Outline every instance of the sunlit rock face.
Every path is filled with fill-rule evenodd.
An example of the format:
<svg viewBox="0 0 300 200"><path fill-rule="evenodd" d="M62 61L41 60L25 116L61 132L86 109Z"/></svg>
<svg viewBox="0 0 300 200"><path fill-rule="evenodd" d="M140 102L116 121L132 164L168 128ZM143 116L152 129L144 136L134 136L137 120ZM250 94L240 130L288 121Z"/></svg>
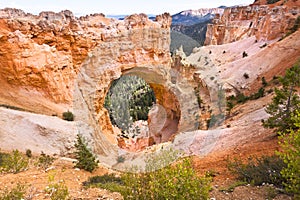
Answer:
<svg viewBox="0 0 300 200"><path fill-rule="evenodd" d="M285 34L294 24L296 19L300 12L299 4L297 7L297 2L293 4L285 4L281 6L271 5L256 5L241 7L225 8L223 15L217 15L213 22L213 24L209 24L206 35L205 45L217 45L229 43L241 40L249 37L254 36L259 40L272 40L277 39L285 35Z"/></svg>
<svg viewBox="0 0 300 200"><path fill-rule="evenodd" d="M137 14L129 16L122 20L106 18L103 14L95 14L83 17L77 18L68 10L57 13L51 12L43 12L38 15L29 14L17 9L1 9L0 17L0 103L25 109L29 111L50 115L61 115L63 111L71 110L75 115L75 119L84 123L78 125L80 134L86 134L87 138L94 141L94 148L97 153L110 154L115 150L110 144L117 144L107 110L103 106L106 94L113 80L120 78L122 75L131 74L139 76L144 79L152 88L156 96L157 103L165 109L166 115L166 122L162 127L169 134L162 137L148 139L140 142L142 146L135 149L140 149L160 141L168 141L179 132L198 129L199 108L195 94L194 87L202 86L201 80L196 80L193 75L186 72L188 67L181 63L173 63L170 54L170 32L171 18L169 14L158 15L154 21L148 19L145 14ZM155 120L152 116L152 125Z"/></svg>

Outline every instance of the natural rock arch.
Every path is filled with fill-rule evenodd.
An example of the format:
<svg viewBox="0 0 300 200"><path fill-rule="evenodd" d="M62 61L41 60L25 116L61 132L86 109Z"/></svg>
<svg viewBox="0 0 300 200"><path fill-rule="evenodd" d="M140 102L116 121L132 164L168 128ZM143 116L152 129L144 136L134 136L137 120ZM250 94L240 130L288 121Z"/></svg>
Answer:
<svg viewBox="0 0 300 200"><path fill-rule="evenodd" d="M193 77L187 77L182 75L181 71L173 67L169 51L170 41L170 33L169 24L165 27L166 21L170 20L168 15L157 16L163 21L151 22L151 28L143 26L134 26L127 30L121 30L119 34L113 40L112 38L105 40L90 53L81 67L75 84L74 101L74 111L77 118L79 134L82 134L93 145L95 153L99 156L100 160L110 165L114 165L119 154L120 150L111 140L110 135L112 132L112 128L108 113L103 104L107 93L112 82L124 75L132 74L142 77L153 89L162 106L166 109L169 118L179 118L178 127L178 132L190 131L198 129L199 125L199 106L195 94L194 87L198 83L190 84L195 81ZM137 21L136 24L141 24Z"/></svg>

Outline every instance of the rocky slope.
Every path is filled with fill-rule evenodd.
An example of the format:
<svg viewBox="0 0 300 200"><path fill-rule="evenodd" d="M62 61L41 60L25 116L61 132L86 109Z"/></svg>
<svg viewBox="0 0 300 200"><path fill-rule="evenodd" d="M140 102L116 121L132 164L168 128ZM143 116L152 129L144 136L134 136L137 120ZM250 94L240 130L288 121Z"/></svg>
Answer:
<svg viewBox="0 0 300 200"><path fill-rule="evenodd" d="M222 16L216 16L212 24L208 25L208 28L206 36L205 45L217 45L229 43L244 39L253 36L255 36L257 40L269 40L278 39L282 37L293 27L298 16L300 11L299 2L296 2L292 4L284 4L279 6L271 5L253 5L242 7L226 8Z"/></svg>

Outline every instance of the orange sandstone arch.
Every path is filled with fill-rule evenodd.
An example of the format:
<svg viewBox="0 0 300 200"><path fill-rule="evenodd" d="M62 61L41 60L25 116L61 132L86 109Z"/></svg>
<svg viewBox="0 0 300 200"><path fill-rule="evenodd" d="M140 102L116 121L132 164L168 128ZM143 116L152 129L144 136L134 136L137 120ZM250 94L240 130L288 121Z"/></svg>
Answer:
<svg viewBox="0 0 300 200"><path fill-rule="evenodd" d="M199 126L199 117L200 113L194 89L195 85L198 85L193 78L182 75L181 71L173 67L172 64L169 50L170 40L170 31L169 27L160 22L152 22L150 27L137 26L129 29L120 31L118 40L114 40L110 39L100 44L93 52L89 53L87 58L81 67L75 84L74 101L74 108L78 123L78 132L83 135L94 148L94 152L98 155L99 159L109 165L113 165L121 151L110 136L113 132L108 113L103 104L107 93L112 82L124 75L132 74L139 76L145 80L153 89L157 98L162 106L166 109L168 118L173 119L178 119L178 133L188 131L196 130ZM168 21L168 16L161 16L166 17Z"/></svg>

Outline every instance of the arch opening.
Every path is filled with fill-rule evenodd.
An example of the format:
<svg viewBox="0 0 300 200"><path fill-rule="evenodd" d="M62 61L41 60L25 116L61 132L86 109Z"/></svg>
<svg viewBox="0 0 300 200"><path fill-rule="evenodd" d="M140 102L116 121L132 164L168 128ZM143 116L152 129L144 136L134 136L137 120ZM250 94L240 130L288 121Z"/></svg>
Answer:
<svg viewBox="0 0 300 200"><path fill-rule="evenodd" d="M107 135L110 137L113 135L113 139L120 148L131 152L135 152L143 150L148 147L153 145L170 141L176 134L178 130L178 126L180 119L180 108L179 103L175 95L171 90L160 84L148 82L139 75L137 74L128 74L124 73L121 77L111 82L110 86L106 94L103 106L108 112L112 133Z"/></svg>

